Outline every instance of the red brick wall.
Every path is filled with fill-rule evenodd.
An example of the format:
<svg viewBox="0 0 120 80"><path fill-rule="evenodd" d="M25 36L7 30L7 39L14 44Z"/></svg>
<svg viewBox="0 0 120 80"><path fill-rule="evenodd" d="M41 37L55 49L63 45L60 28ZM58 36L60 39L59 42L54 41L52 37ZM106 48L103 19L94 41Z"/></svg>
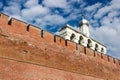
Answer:
<svg viewBox="0 0 120 80"><path fill-rule="evenodd" d="M46 31L43 31L43 37L41 37L41 34L42 30L32 25L27 26L29 25L28 24L21 21L17 20L13 18L11 20L11 24L8 25L8 16L3 14L1 14L0 17L0 56L2 57L6 57L19 60L19 61L23 61L33 63L40 65L51 67L58 69L76 73L76 75L78 74L82 74L86 75L93 76L100 78L112 80L120 80L120 64L119 60L113 58L107 55L104 55L98 52L92 50L88 48L84 48L84 47L75 43L64 39L58 36L54 36L54 35ZM27 30L28 28L29 26L29 30ZM8 61L8 63L9 63L8 59L6 62ZM29 64L28 64L26 65L31 65ZM4 73L4 72L5 71L1 72Z"/></svg>
<svg viewBox="0 0 120 80"><path fill-rule="evenodd" d="M102 79L90 76L79 74L74 73L61 70L55 69L56 68L51 68L43 66L39 66L34 64L23 62L21 62L14 60L4 58L0 58L0 80L105 80L103 79Z"/></svg>

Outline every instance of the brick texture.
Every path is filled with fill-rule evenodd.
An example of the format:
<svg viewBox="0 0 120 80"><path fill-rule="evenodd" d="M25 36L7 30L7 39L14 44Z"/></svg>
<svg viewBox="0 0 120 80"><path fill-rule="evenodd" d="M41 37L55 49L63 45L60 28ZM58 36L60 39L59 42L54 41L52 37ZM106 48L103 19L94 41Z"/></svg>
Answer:
<svg viewBox="0 0 120 80"><path fill-rule="evenodd" d="M4 58L0 58L0 80L105 80L103 79L102 79L90 76L79 74L74 73L65 71L52 68L47 67L33 64L24 62L20 62L15 60L6 59ZM5 67L8 66L10 67Z"/></svg>
<svg viewBox="0 0 120 80"><path fill-rule="evenodd" d="M46 31L40 29L32 25L28 25L27 23L12 18L8 25L8 18L10 17L4 14L1 14L0 17L0 68L0 79L3 80L120 80L120 62L119 60L107 55L104 55L91 49L87 48L85 48L82 46L72 42L64 39L56 35L54 35ZM36 65L33 64L38 64Z"/></svg>

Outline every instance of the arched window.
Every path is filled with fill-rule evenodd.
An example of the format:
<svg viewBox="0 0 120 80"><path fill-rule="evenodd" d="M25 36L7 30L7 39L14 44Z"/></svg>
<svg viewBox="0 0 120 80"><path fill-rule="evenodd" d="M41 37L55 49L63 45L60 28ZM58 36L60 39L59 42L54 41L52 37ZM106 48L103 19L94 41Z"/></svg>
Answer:
<svg viewBox="0 0 120 80"><path fill-rule="evenodd" d="M73 41L75 38L75 34L72 33L70 37L70 41L71 39Z"/></svg>
<svg viewBox="0 0 120 80"><path fill-rule="evenodd" d="M89 38L88 40L87 46L88 48L92 47L92 42Z"/></svg>
<svg viewBox="0 0 120 80"><path fill-rule="evenodd" d="M79 44L81 44L85 41L84 40L83 36L80 36L79 39Z"/></svg>
<svg viewBox="0 0 120 80"><path fill-rule="evenodd" d="M99 47L98 48L98 44L95 44L95 51L98 51Z"/></svg>
<svg viewBox="0 0 120 80"><path fill-rule="evenodd" d="M102 47L101 49L101 53L104 53L104 49Z"/></svg>

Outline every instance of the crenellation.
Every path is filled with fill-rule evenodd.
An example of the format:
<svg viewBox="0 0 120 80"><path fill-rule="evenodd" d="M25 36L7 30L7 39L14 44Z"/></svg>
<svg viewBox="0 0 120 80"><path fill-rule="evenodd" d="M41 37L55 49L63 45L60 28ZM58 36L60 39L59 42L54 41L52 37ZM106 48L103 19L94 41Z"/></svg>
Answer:
<svg viewBox="0 0 120 80"><path fill-rule="evenodd" d="M18 20L14 18L11 19L11 25L8 25L7 22L9 17L5 15L1 14L0 21L0 29L3 30L3 34L7 32L10 35L6 35L10 38L2 38L0 37L1 42L0 44L0 51L2 51L0 54L0 56L2 56L6 57L23 61L33 62L39 65L43 65L46 66L51 67L51 66L58 69L62 69L67 71L71 71L78 74L82 73L86 75L89 73L90 76L95 76L105 78L105 79L110 77L108 76L117 77L114 75L112 75L115 69L120 71L119 66L120 68L120 61L117 59L110 56L94 50L87 47L85 47L81 44L79 44L59 36L60 35L55 35L51 33L41 29L35 26ZM25 41L26 44L21 44L20 45L20 40ZM16 44L16 40L15 42L14 39L17 39L19 44ZM105 73L105 75L101 73L104 71ZM9 41L9 39L13 39L14 40ZM117 74L120 73L116 71L116 75ZM3 41L5 44L2 43L2 39L3 40ZM31 45L34 46L36 47L31 47ZM1 47L4 45L4 48ZM81 55L76 55L76 54L80 54ZM3 39L6 39L6 41L4 40ZM25 45L28 44L30 45ZM4 19L3 17L4 15ZM83 41L82 43L84 43ZM108 74L109 72L109 76Z"/></svg>
<svg viewBox="0 0 120 80"><path fill-rule="evenodd" d="M76 43L76 50L78 50L78 45L80 44Z"/></svg>
<svg viewBox="0 0 120 80"><path fill-rule="evenodd" d="M108 62L108 56L106 54L102 54L104 60Z"/></svg>
<svg viewBox="0 0 120 80"><path fill-rule="evenodd" d="M0 20L1 20L0 23L4 24L4 25L8 24L8 22L9 16L5 14L1 13Z"/></svg>
<svg viewBox="0 0 120 80"><path fill-rule="evenodd" d="M8 20L9 16L3 13L0 13L2 19L4 19Z"/></svg>
<svg viewBox="0 0 120 80"><path fill-rule="evenodd" d="M85 53L84 46L80 45L76 45L78 46L78 51L83 54Z"/></svg>
<svg viewBox="0 0 120 80"><path fill-rule="evenodd" d="M43 33L43 40L48 43L54 43L54 35L49 32L48 32L44 30L42 33Z"/></svg>
<svg viewBox="0 0 120 80"><path fill-rule="evenodd" d="M41 38L43 38L43 30L40 31Z"/></svg>
<svg viewBox="0 0 120 80"><path fill-rule="evenodd" d="M96 57L99 59L101 59L101 53L96 51L95 51Z"/></svg>
<svg viewBox="0 0 120 80"><path fill-rule="evenodd" d="M31 33L36 31L40 31L41 30L33 25L29 25L29 32L31 32ZM39 32L39 34L40 34L40 33Z"/></svg>
<svg viewBox="0 0 120 80"><path fill-rule="evenodd" d="M96 57L96 54L94 50L94 57Z"/></svg>
<svg viewBox="0 0 120 80"><path fill-rule="evenodd" d="M94 50L90 49L86 47L86 55L90 56L94 56Z"/></svg>
<svg viewBox="0 0 120 80"><path fill-rule="evenodd" d="M119 64L118 59L114 58L114 62L118 67Z"/></svg>
<svg viewBox="0 0 120 80"><path fill-rule="evenodd" d="M14 18L10 17L8 19L8 25L12 25L12 19Z"/></svg>
<svg viewBox="0 0 120 80"><path fill-rule="evenodd" d="M26 29L27 24L20 21L14 18L11 18L11 25L7 25L10 27L8 27L10 31L10 32L15 33L21 35L25 35Z"/></svg>
<svg viewBox="0 0 120 80"><path fill-rule="evenodd" d="M56 35L54 35L54 42L56 42Z"/></svg>
<svg viewBox="0 0 120 80"><path fill-rule="evenodd" d="M114 57L113 60L114 65L116 62Z"/></svg>
<svg viewBox="0 0 120 80"><path fill-rule="evenodd" d="M108 62L110 62L109 56L107 55Z"/></svg>
<svg viewBox="0 0 120 80"><path fill-rule="evenodd" d="M20 23L18 24L23 24L28 25L28 23L23 21L10 16L9 17L8 19L11 19L12 17L13 21ZM30 25L32 25L31 23ZM36 27L35 25L34 27Z"/></svg>
<svg viewBox="0 0 120 80"><path fill-rule="evenodd" d="M110 57L112 58L112 63L117 64L117 59L114 58L114 57Z"/></svg>
<svg viewBox="0 0 120 80"><path fill-rule="evenodd" d="M119 60L115 58L115 61L116 65L119 65Z"/></svg>
<svg viewBox="0 0 120 80"><path fill-rule="evenodd" d="M65 39L57 35L55 37L56 40L56 44L60 46L65 47L66 46L65 43Z"/></svg>
<svg viewBox="0 0 120 80"><path fill-rule="evenodd" d="M86 49L86 47L84 47L84 54L86 55L87 54Z"/></svg>
<svg viewBox="0 0 120 80"><path fill-rule="evenodd" d="M32 25L30 25L29 28L29 33L30 37L36 40L37 41L41 40L40 39L40 29Z"/></svg>
<svg viewBox="0 0 120 80"><path fill-rule="evenodd" d="M99 57L104 58L102 59L106 58L104 59L110 61L109 57L108 57L105 55L91 49L86 47L84 47L79 44L79 45L71 41L66 39L66 40L61 37L57 35L54 35L37 27L33 25L25 23L25 22L18 20L14 18L10 18L10 17L4 14L0 13L1 18L4 18L1 20L5 21L3 20L6 19L8 20L9 18L11 19L7 22L10 24L12 23L13 24L9 26L13 26L7 29L9 30L13 33L22 34L23 36L26 32L27 31L29 32L29 36L31 36L31 38L35 38L36 40L37 42L37 40L40 41L40 36L42 37L44 41L49 42L56 42L54 43L64 46L62 47L68 46L65 48L69 48L73 50L80 50L80 52L88 55L96 57L96 56Z"/></svg>
<svg viewBox="0 0 120 80"><path fill-rule="evenodd" d="M30 24L27 24L26 32L27 30L29 33Z"/></svg>
<svg viewBox="0 0 120 80"><path fill-rule="evenodd" d="M119 66L120 64L120 60L118 60Z"/></svg>
<svg viewBox="0 0 120 80"><path fill-rule="evenodd" d="M103 59L103 55L104 54L100 53L101 55L101 59Z"/></svg>
<svg viewBox="0 0 120 80"><path fill-rule="evenodd" d="M110 63L114 63L113 58L114 57L109 56L109 61Z"/></svg>
<svg viewBox="0 0 120 80"><path fill-rule="evenodd" d="M71 50L76 50L76 43L69 40L66 40L67 44L67 48Z"/></svg>
<svg viewBox="0 0 120 80"><path fill-rule="evenodd" d="M65 46L69 45L67 43L67 38L65 41Z"/></svg>

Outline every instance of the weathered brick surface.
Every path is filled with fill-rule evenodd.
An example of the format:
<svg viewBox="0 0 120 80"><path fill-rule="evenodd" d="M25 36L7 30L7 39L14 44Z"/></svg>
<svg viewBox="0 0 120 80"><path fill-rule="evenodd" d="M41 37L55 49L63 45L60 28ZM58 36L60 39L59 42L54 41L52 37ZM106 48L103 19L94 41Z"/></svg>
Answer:
<svg viewBox="0 0 120 80"><path fill-rule="evenodd" d="M90 76L79 74L74 73L60 70L52 68L47 67L33 64L29 63L21 62L14 60L7 59L3 58L0 58L0 80L105 80L103 79L102 79Z"/></svg>
<svg viewBox="0 0 120 80"><path fill-rule="evenodd" d="M41 30L31 25L29 26L29 30L27 30L27 28L28 24L20 21L15 20L17 19L11 19L13 20L11 25L8 25L7 21L8 16L7 16L3 14L0 17L0 57L6 57L19 60L20 61L28 62L33 63L44 66L46 66L58 69L63 70L61 74L66 73L64 74L68 74L70 73L68 72L73 72L69 74L73 74L74 74L73 79L69 78L66 80L82 80L77 78L76 79L77 75L81 77L80 74L85 74L81 76L87 80L88 76L85 76L86 75L92 76L107 80L120 80L120 64L117 63L118 60L116 58L115 61L112 57L104 55L101 55L101 53L97 52L87 48L85 48L82 46L66 40L58 36L55 36L49 32L43 31L43 37L41 37ZM11 68L10 63L14 65L14 64L17 65L15 69L15 70L23 72L25 70L24 67L26 68L27 67L23 65L21 65L25 63L12 62L8 60L3 61L5 60L0 59L1 63L0 69L2 73L6 72L3 70L7 68ZM12 76L9 74L13 72L10 69L9 72L1 75L4 76L8 75L7 76L6 79L10 77L14 77L15 76L13 74ZM31 66L31 64L26 64L29 69L30 70L36 69L34 70L38 71L37 67L40 67L38 66L33 68L28 66ZM24 77L25 76L16 74L16 76L15 77L21 79L24 79ZM7 66L3 68L1 64L6 65L1 62L7 63L9 66ZM37 78L32 79L31 77L31 80L38 80L38 78L36 79ZM93 79L92 78L88 80L96 80L95 78ZM64 77L62 76L63 79L57 79L60 80L64 80ZM55 72L53 75L54 76L55 75L56 76ZM9 79L7 80L12 80L12 79L13 78ZM19 67L18 65L20 64L21 66ZM37 71L36 73L35 76L37 75ZM15 78L13 80L17 80ZM22 68L23 70L23 71L21 70ZM18 27L19 25L19 29Z"/></svg>

